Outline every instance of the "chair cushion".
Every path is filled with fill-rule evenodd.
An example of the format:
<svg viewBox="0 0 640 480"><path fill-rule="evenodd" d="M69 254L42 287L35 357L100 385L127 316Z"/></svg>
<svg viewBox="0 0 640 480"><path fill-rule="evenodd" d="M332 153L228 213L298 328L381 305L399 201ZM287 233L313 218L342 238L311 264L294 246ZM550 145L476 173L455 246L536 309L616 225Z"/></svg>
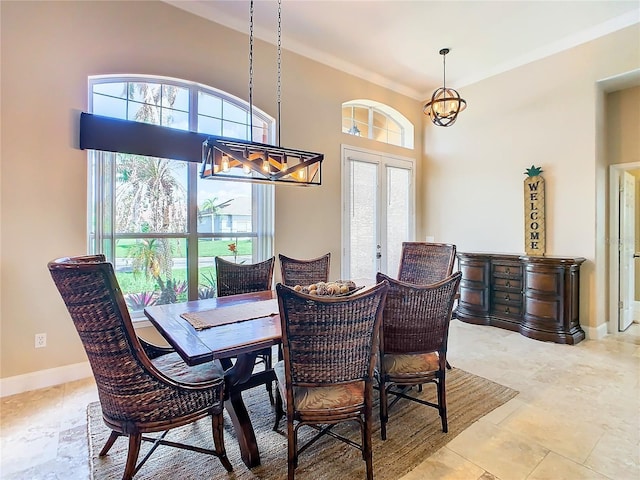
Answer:
<svg viewBox="0 0 640 480"><path fill-rule="evenodd" d="M345 408L361 405L364 403L364 393L365 385L364 380L352 383L333 385L309 387L294 387L293 391L294 397L294 409L299 412L309 412ZM284 361L280 361L274 365L274 369L283 402L286 404L285 370Z"/></svg>
<svg viewBox="0 0 640 480"><path fill-rule="evenodd" d="M178 353L170 353L151 360L155 367L159 369L161 372L177 381L187 383L196 383L210 381L224 377L224 371L219 361L209 362L191 367L187 365Z"/></svg>
<svg viewBox="0 0 640 480"><path fill-rule="evenodd" d="M439 355L437 351L424 354L385 354L382 358L384 372L389 375L415 375L426 374L439 370Z"/></svg>

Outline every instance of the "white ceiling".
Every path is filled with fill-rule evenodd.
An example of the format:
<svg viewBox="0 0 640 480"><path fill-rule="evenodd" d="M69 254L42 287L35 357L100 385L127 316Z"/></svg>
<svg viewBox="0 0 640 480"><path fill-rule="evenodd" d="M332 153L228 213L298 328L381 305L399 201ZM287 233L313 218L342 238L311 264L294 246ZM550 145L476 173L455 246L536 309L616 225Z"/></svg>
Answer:
<svg viewBox="0 0 640 480"><path fill-rule="evenodd" d="M442 84L443 66L439 50L446 47L451 50L446 59L447 85L458 89L475 82L612 32L640 21L640 1L612 0L535 1L513 0L494 1L380 0L282 0L282 49L292 51L420 100L430 97L432 90ZM166 0L170 4L248 34L250 0ZM275 44L277 40L277 0L255 0L254 5L254 34L256 38ZM282 68L286 73L286 62L283 58Z"/></svg>

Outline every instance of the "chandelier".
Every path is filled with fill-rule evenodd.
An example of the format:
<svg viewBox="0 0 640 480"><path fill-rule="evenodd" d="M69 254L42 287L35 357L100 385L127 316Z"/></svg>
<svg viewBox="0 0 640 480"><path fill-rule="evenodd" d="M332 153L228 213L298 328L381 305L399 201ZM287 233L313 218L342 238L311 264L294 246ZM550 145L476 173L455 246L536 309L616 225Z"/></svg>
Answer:
<svg viewBox="0 0 640 480"><path fill-rule="evenodd" d="M249 141L216 136L209 136L202 144L202 161L200 175L202 179L219 179L257 183L280 183L307 186L321 184L321 164L324 158L324 154L280 147L280 139L281 123L280 119L281 105L281 0L278 1L277 66L277 146L253 142L253 46L254 40L253 31L254 1L250 1L250 33L249 70L249 129L251 138Z"/></svg>
<svg viewBox="0 0 640 480"><path fill-rule="evenodd" d="M438 126L448 127L454 124L457 118L458 114L466 108L467 104L465 100L461 98L459 94L456 90L446 87L446 68L445 59L450 50L447 48L442 48L439 52L443 57L443 86L434 91L430 101L424 105L423 112L430 117L433 123Z"/></svg>

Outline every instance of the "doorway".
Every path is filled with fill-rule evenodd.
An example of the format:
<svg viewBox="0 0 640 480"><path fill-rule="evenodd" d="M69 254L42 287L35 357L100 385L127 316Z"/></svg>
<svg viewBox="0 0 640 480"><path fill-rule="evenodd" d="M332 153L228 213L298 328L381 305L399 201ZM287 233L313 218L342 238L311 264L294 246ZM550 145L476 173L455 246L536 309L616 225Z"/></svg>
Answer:
<svg viewBox="0 0 640 480"><path fill-rule="evenodd" d="M610 303L610 310L609 333L626 331L632 323L640 319L639 312L640 307L637 293L638 264L639 262L636 235L640 221L637 205L638 195L638 184L640 177L640 162L610 165L610 193L609 197L610 211L609 239Z"/></svg>
<svg viewBox="0 0 640 480"><path fill-rule="evenodd" d="M402 242L412 240L415 235L415 160L394 156L384 153L342 146L342 277L364 281L374 280L378 271L395 277L399 267Z"/></svg>

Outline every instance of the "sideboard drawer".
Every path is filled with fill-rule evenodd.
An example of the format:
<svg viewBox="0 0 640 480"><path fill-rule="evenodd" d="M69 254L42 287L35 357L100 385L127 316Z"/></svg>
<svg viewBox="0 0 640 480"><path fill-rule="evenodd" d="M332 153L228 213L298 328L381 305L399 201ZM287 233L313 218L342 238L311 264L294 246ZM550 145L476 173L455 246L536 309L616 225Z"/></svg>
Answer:
<svg viewBox="0 0 640 480"><path fill-rule="evenodd" d="M522 268L520 264L515 262L507 262L501 261L500 263L496 262L492 264L492 274L497 277L521 278L522 274Z"/></svg>
<svg viewBox="0 0 640 480"><path fill-rule="evenodd" d="M494 291L492 295L492 302L497 304L508 305L522 305L523 302L522 293L518 292L500 291Z"/></svg>
<svg viewBox="0 0 640 480"><path fill-rule="evenodd" d="M520 292L522 288L522 281L521 277L515 278L509 278L497 277L493 279L493 285L495 289L502 289Z"/></svg>
<svg viewBox="0 0 640 480"><path fill-rule="evenodd" d="M519 318L522 314L522 303L514 304L504 304L496 303L492 305L492 312L496 315L502 315L510 317Z"/></svg>

